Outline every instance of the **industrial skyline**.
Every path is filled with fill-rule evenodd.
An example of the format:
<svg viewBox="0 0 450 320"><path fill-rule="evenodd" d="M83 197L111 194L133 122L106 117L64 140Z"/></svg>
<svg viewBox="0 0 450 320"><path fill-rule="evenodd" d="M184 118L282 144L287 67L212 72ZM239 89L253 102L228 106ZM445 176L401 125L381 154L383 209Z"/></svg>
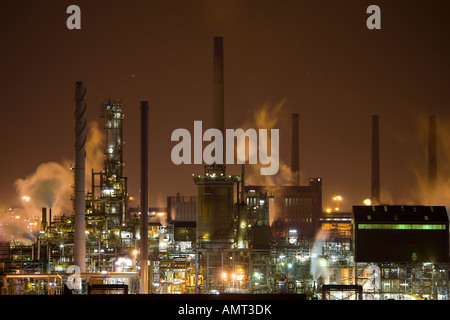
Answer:
<svg viewBox="0 0 450 320"><path fill-rule="evenodd" d="M1 295L41 295L144 294L150 299L157 295L220 295L220 299L254 299L254 294L298 300L449 300L449 239L447 142L449 138L446 108L449 92L446 80L448 46L443 28L447 6L438 1L426 10L421 2L362 4L358 2L254 2L134 2L130 4L81 2L68 7L10 4L3 23L19 26L5 35L4 80L7 119L0 127L16 129L4 134L4 174L21 175L10 179L16 194L10 196L0 215L0 257ZM28 20L10 19L22 9ZM232 313L248 314L242 304ZM23 137L31 140L32 148L20 143ZM246 156L242 152L246 135L249 139ZM187 303L177 314L190 314ZM65 81L71 82L71 92L65 92ZM250 164L240 163L245 156Z"/></svg>
<svg viewBox="0 0 450 320"><path fill-rule="evenodd" d="M312 178L323 178L323 209L333 204L333 195L342 195L341 209L347 211L370 196L371 115L379 115L381 196L385 203L420 204L427 182L428 116L437 115L438 191L448 192L450 171L446 164L449 155L446 151L450 137L446 123L450 120L448 108L449 94L449 32L444 19L450 5L443 1L395 1L377 1L382 13L382 30L368 30L366 24L368 3L357 1L293 1L223 2L179 1L165 2L135 1L131 4L78 1L82 15L82 30L67 30L66 4L9 3L2 6L0 23L4 50L0 53L3 103L0 131L3 150L0 206L7 207L21 202L15 181L33 176L39 165L53 162L64 165L70 176L69 165L75 163L73 152L73 83L82 80L87 86L86 121L98 124L100 135L105 134L98 117L104 98L122 99L124 114L124 173L128 178L128 193L139 202L139 101L149 100L149 206L165 206L166 197L178 193L189 196L195 194L195 187L190 174L203 172L203 165L173 165L169 154L175 143L170 141L170 135L177 127L192 130L193 120L202 120L205 126L212 126L211 40L216 34L224 37L225 89L225 128L237 128L251 125L258 110L280 129L280 162L290 168L291 114L299 114L299 164L302 185ZM98 139L91 150L97 151L101 160L86 163L86 170L100 170L103 160L104 145ZM450 205L448 198L438 198L436 205ZM239 174L239 167L229 166L226 172ZM281 169L277 182L287 181ZM101 164L91 169L90 164Z"/></svg>

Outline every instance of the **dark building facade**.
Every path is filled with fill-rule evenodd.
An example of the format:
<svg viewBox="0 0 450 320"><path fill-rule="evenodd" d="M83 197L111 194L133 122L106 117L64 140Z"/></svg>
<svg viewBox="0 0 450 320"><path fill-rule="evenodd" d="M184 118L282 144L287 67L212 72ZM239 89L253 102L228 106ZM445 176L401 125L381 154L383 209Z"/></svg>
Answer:
<svg viewBox="0 0 450 320"><path fill-rule="evenodd" d="M269 207L270 217L269 216L273 240L278 243L282 243L289 242L289 234L295 234L297 241L313 239L319 227L318 219L322 211L322 179L318 178L310 178L308 186L245 186L245 191L247 195L253 193L268 193L270 197ZM296 241L291 240L291 244Z"/></svg>
<svg viewBox="0 0 450 320"><path fill-rule="evenodd" d="M180 221L196 221L196 196L181 196L178 192L176 196L167 196L167 208L168 214L171 220Z"/></svg>
<svg viewBox="0 0 450 320"><path fill-rule="evenodd" d="M441 206L354 206L352 214L353 226L353 243L356 262L422 262L439 263L448 262L449 254L449 221L445 207Z"/></svg>

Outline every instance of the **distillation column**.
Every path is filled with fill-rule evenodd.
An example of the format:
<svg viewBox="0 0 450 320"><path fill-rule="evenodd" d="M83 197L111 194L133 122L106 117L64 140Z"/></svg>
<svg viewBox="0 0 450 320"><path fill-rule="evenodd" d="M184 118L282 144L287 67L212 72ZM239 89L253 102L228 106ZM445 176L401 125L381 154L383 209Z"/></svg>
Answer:
<svg viewBox="0 0 450 320"><path fill-rule="evenodd" d="M120 100L111 101L108 98L102 106L102 118L106 118L106 148L105 152L106 158L104 164L104 171L101 178L101 193L100 198L105 201L104 211L108 219L108 226L115 236L119 238L115 245L122 245L120 241L122 224L125 219L127 204L127 180L123 176L123 169L124 165L122 156L123 152L123 140L122 133L124 115L122 111L122 105Z"/></svg>

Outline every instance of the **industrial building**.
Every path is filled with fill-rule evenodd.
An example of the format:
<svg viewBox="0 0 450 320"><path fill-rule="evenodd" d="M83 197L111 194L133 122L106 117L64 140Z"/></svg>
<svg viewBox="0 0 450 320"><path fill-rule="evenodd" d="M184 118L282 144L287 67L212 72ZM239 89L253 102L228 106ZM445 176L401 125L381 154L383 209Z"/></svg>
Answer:
<svg viewBox="0 0 450 320"><path fill-rule="evenodd" d="M354 206L352 214L353 226L352 241L356 270L368 268L373 272L371 289L374 295L381 295L385 298L403 299L416 295L422 298L438 300L448 294L449 222L446 207L438 206Z"/></svg>
<svg viewBox="0 0 450 320"><path fill-rule="evenodd" d="M300 185L298 150L298 114L292 115L292 182L284 186L245 185L245 163L239 173L231 174L223 164L206 165L203 172L193 173L191 178L197 195L168 195L166 208L152 208L144 200L139 207L129 207L127 190L128 180L124 175L123 106L121 101L107 99L101 106L101 116L105 123L106 143L103 170L97 172L91 171L92 182L80 201L79 180L75 180L74 212L56 215L49 208L43 208L41 216L27 222L36 237L25 242L12 239L0 244L0 271L2 294L93 294L97 293L200 294L235 293L300 294L307 299L432 299L439 300L448 299L449 223L445 206L387 206L379 204L378 118L373 122L374 134L372 194L375 206L354 206L352 212L324 212L322 208L322 178L310 178L308 185ZM214 40L214 92L213 111L214 127L224 131L223 39L217 36ZM77 84L76 104L80 109L76 120L82 119L84 88ZM80 268L77 285L67 286L74 277L72 267L79 264L79 256L85 269ZM82 130L76 130L77 154L82 150ZM13 223L19 208L12 208L8 213ZM142 156L141 163L145 177L146 158ZM76 162L74 173L83 166ZM145 150L145 138L141 147Z"/></svg>
<svg viewBox="0 0 450 320"><path fill-rule="evenodd" d="M272 235L276 243L295 243L301 240L308 240L313 239L315 235L319 230L319 217L322 212L322 183L321 178L310 178L308 186L245 186L246 193L250 195L254 193L268 193L270 197L270 204L273 215L271 223Z"/></svg>

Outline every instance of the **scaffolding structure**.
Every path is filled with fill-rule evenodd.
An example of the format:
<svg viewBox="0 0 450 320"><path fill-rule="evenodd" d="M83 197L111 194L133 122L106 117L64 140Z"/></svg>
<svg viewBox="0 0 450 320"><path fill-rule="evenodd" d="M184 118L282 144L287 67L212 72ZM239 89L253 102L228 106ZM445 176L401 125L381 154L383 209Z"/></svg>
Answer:
<svg viewBox="0 0 450 320"><path fill-rule="evenodd" d="M390 263L377 264L373 263L358 263L356 269L355 283L362 285L364 289L364 300L448 300L448 275L449 265L446 263L419 263L415 262L407 263Z"/></svg>

